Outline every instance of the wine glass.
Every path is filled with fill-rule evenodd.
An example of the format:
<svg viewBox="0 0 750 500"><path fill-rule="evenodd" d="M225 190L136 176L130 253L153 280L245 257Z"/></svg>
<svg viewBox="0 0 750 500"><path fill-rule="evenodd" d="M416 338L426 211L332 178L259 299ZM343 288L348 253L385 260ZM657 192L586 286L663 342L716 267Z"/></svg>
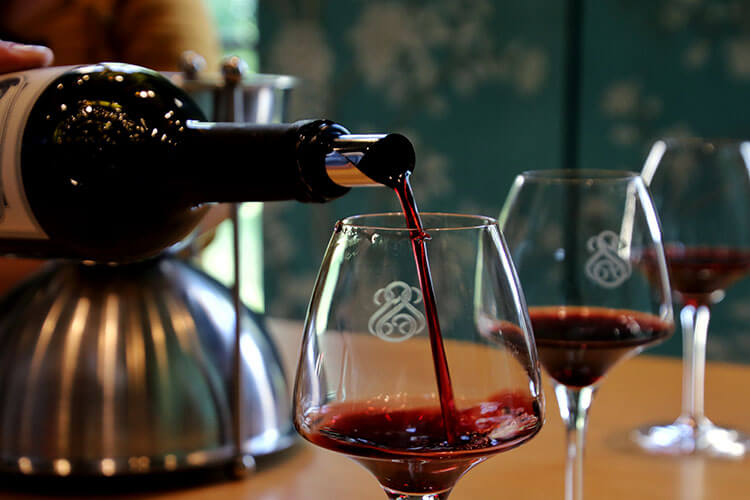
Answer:
<svg viewBox="0 0 750 500"><path fill-rule="evenodd" d="M524 289L541 364L556 382L555 391L561 416L566 426L567 452L565 483L565 500L583 499L583 449L588 411L599 382L614 364L669 336L673 329L673 317L668 279L658 222L647 190L641 178L635 173L601 170L549 170L525 172L517 177L500 214L500 222ZM648 273L632 272L644 255L649 255L653 264Z"/></svg>
<svg viewBox="0 0 750 500"><path fill-rule="evenodd" d="M315 445L348 455L372 473L391 499L445 499L461 475L493 454L518 446L533 437L542 425L543 403L538 362L521 290L495 220L487 217L436 213L422 214L423 231L417 234L406 228L403 213L354 216L338 222L321 266L309 308L294 393L294 424L300 434ZM440 329L431 332L426 295L421 289L412 247L415 236L429 251L430 270Z"/></svg>
<svg viewBox="0 0 750 500"><path fill-rule="evenodd" d="M714 141L695 138L658 140L652 147L644 166L642 175L651 192L662 223L665 250L675 298L682 306L680 313L683 341L682 413L674 423L642 427L633 433L635 443L650 452L678 455L695 453L726 458L740 458L748 452L750 437L735 430L723 428L713 424L704 414L704 381L706 342L711 306L722 300L728 287L750 272L750 142L726 140Z"/></svg>

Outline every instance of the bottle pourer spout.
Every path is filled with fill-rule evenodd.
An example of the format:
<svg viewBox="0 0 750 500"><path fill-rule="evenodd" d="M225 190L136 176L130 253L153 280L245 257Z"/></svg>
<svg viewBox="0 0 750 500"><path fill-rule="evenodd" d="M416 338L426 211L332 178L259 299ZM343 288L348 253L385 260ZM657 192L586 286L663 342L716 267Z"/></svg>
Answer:
<svg viewBox="0 0 750 500"><path fill-rule="evenodd" d="M332 150L326 157L326 171L331 180L337 184L345 187L385 185L393 188L405 177L412 173L415 163L415 152L411 143L405 136L398 134L385 134L362 135L344 134L335 138L332 143Z"/></svg>

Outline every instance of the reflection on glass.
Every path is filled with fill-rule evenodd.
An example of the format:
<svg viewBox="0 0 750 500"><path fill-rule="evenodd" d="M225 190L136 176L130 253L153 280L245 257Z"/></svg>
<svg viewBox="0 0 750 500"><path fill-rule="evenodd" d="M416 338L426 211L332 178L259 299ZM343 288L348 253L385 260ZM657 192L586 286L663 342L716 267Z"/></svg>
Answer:
<svg viewBox="0 0 750 500"><path fill-rule="evenodd" d="M316 445L348 455L370 471L391 499L445 499L461 475L493 454L518 446L534 436L542 425L543 404L536 353L518 282L494 220L483 217L423 213L424 233L416 234L405 228L403 213L353 217L338 223L323 261L308 313L295 390L294 424L302 436ZM434 290L447 366L442 364L428 329L428 317L412 250L412 237L422 238L429 254Z"/></svg>
<svg viewBox="0 0 750 500"><path fill-rule="evenodd" d="M583 450L588 411L599 383L614 364L671 335L673 328L671 298L659 228L651 200L640 177L634 173L607 171L564 170L525 172L516 179L500 215L500 225L504 232L524 290L541 363L556 383L555 392L567 433L565 484L565 500L581 500L583 496Z"/></svg>
<svg viewBox="0 0 750 500"><path fill-rule="evenodd" d="M711 306L722 300L727 289L750 272L750 143L727 140L717 141L698 139L657 140L648 156L642 174L653 196L661 221L673 291L682 308L680 315L683 339L683 374L682 413L674 423L642 427L633 433L634 441L648 452L678 455L694 453L727 458L740 458L747 453L750 437L737 431L716 426L704 414L704 385L706 345Z"/></svg>

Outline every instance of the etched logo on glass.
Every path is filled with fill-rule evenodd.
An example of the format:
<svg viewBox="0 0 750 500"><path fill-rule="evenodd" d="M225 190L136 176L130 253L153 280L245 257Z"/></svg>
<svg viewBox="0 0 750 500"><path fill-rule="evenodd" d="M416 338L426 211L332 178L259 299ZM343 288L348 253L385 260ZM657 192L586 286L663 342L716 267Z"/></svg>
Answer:
<svg viewBox="0 0 750 500"><path fill-rule="evenodd" d="M370 318L368 325L370 333L386 341L395 342L403 341L422 331L426 324L424 315L413 305L422 302L422 295L421 290L402 281L395 281L380 289L374 294L373 301L375 305L380 306Z"/></svg>
<svg viewBox="0 0 750 500"><path fill-rule="evenodd" d="M623 259L618 255L617 251L620 244L620 240L617 234L609 230L605 230L599 234L590 238L587 242L587 249L592 255L587 261L585 267L585 273L592 281L605 288L616 288L630 277L632 270L630 262Z"/></svg>

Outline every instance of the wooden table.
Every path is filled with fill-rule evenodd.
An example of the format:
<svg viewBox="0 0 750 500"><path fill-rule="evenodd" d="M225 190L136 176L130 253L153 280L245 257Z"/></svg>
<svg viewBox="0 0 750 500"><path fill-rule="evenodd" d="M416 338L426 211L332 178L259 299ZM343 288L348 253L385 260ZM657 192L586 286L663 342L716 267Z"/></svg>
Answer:
<svg viewBox="0 0 750 500"><path fill-rule="evenodd" d="M618 365L603 383L591 410L585 468L586 497L590 499L626 500L735 500L750 499L750 457L740 461L723 461L691 457L680 459L646 456L628 446L627 431L648 422L672 420L679 410L681 366L679 360L641 356ZM170 491L136 495L137 499L191 500L217 498L254 500L309 499L335 499L382 500L386 498L374 479L360 466L340 455L301 442L296 448L272 467L261 469L245 480ZM547 401L547 420L540 434L524 446L492 458L468 473L458 484L450 500L502 499L513 500L546 500L563 498L563 428L549 382L545 377ZM707 372L706 405L709 414L716 423L750 430L750 366L710 363ZM296 362L301 325L297 323L276 321L271 326L290 374ZM0 498L44 498L16 493L0 493ZM126 498L116 495L109 498Z"/></svg>

